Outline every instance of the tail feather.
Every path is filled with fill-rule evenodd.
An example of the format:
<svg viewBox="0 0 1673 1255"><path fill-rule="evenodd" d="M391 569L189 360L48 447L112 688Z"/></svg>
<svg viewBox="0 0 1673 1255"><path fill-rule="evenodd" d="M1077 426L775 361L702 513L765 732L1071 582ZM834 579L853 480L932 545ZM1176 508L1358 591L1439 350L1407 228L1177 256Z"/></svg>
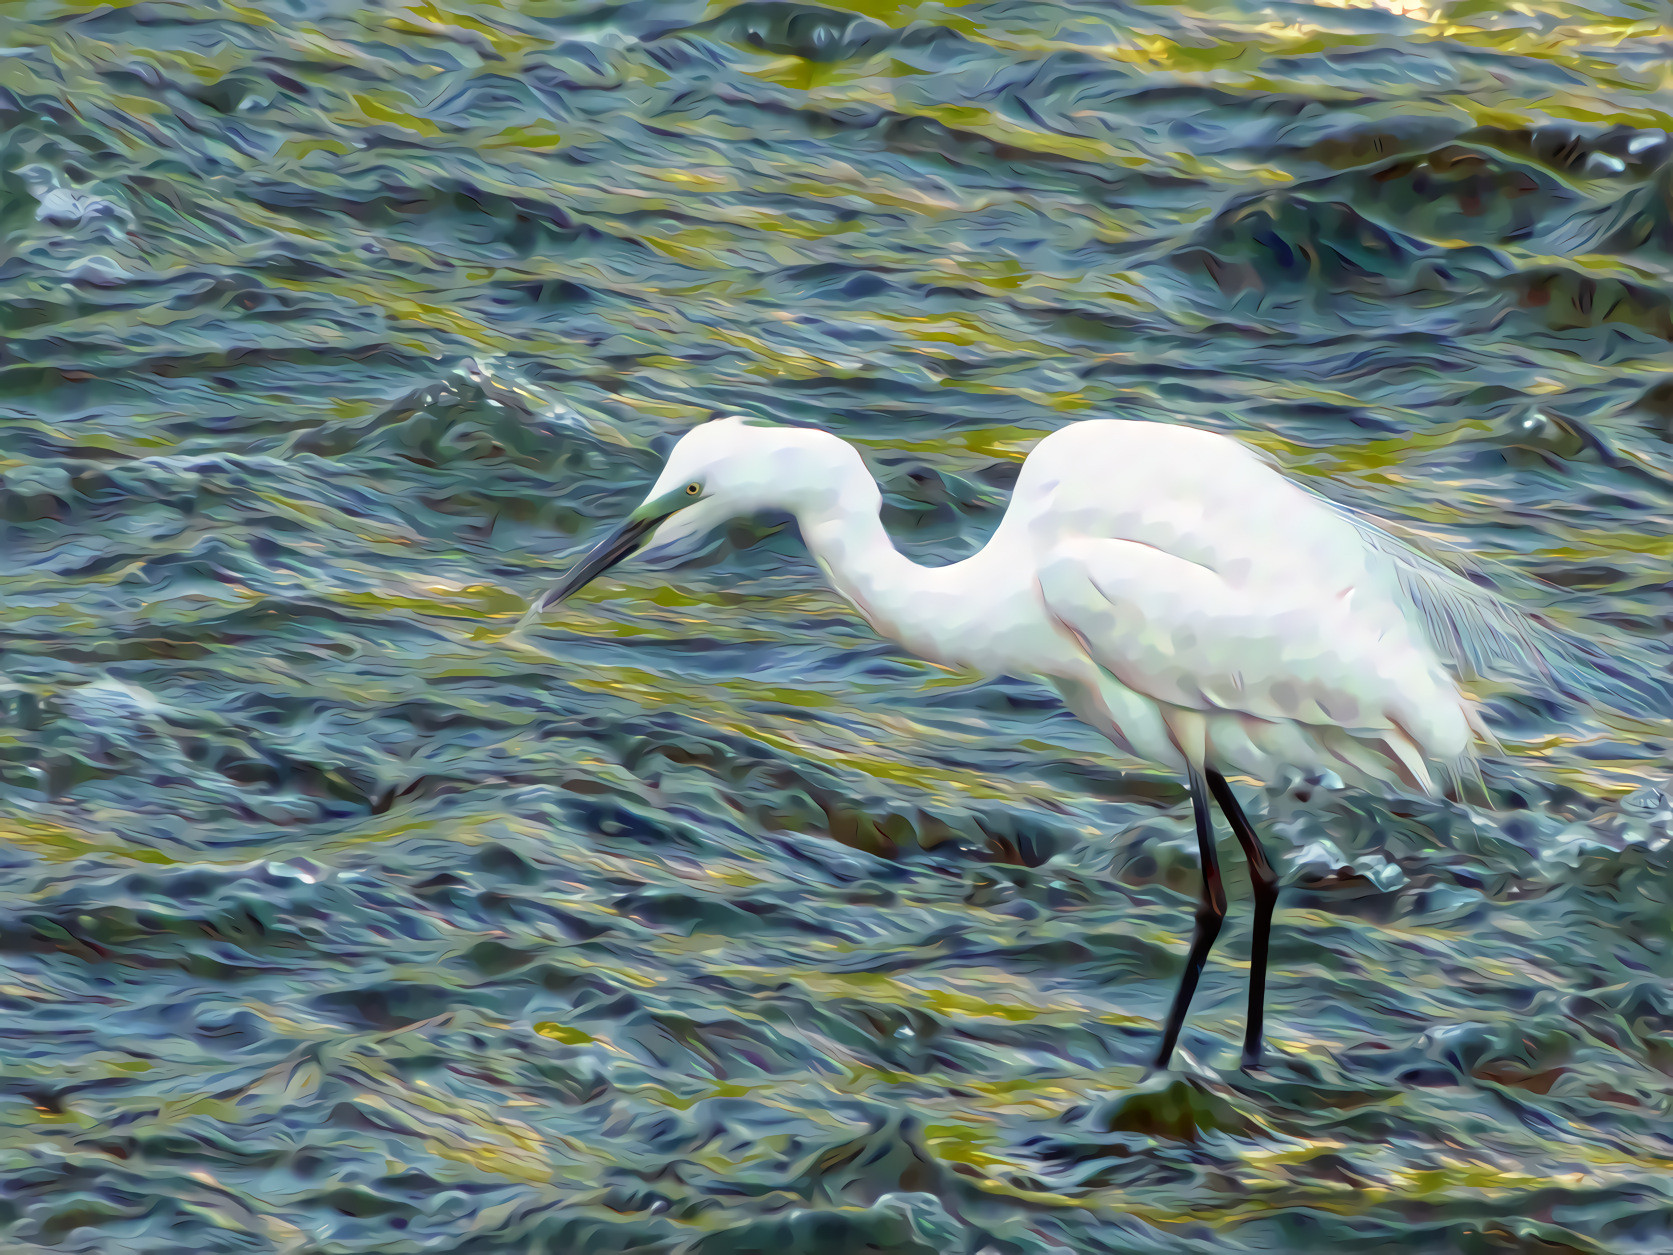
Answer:
<svg viewBox="0 0 1673 1255"><path fill-rule="evenodd" d="M1650 718L1673 718L1673 681L1664 658L1658 666L1645 659L1642 643L1610 640L1615 657L1596 644L1540 619L1447 564L1463 561L1463 556L1449 551L1446 563L1419 548L1417 539L1397 537L1382 524L1349 507L1332 502L1385 564L1404 612L1439 655L1467 678L1499 678L1582 705L1607 707L1627 715ZM1641 655L1637 666L1630 659L1634 653ZM1488 580L1486 573L1476 570L1477 578ZM1601 638L1607 629L1593 627ZM1497 582L1513 582L1507 574Z"/></svg>
<svg viewBox="0 0 1673 1255"><path fill-rule="evenodd" d="M1422 753L1417 746L1403 731L1397 728L1384 734L1380 742L1380 747L1388 758L1403 768L1403 774L1408 776L1426 794L1434 794L1434 785Z"/></svg>
<svg viewBox="0 0 1673 1255"><path fill-rule="evenodd" d="M1398 733L1385 729L1355 733L1335 726L1315 725L1308 729L1310 740L1344 779L1367 785L1385 786L1397 781L1425 796L1434 794L1434 783L1422 754Z"/></svg>

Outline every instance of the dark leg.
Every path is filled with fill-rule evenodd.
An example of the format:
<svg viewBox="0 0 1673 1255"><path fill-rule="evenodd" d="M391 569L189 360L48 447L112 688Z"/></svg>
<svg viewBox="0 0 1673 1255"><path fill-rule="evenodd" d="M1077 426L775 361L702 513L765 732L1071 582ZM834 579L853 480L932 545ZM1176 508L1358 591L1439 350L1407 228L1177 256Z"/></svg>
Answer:
<svg viewBox="0 0 1673 1255"><path fill-rule="evenodd" d="M1212 769L1206 772L1208 786L1231 826L1248 860L1255 903L1249 1006L1245 1042L1241 1067L1247 1069L1259 1066L1261 1060L1265 993L1270 925L1279 894L1279 880L1254 830L1248 821L1224 777Z"/></svg>
<svg viewBox="0 0 1673 1255"><path fill-rule="evenodd" d="M1166 1024L1162 1042L1153 1067L1157 1069L1167 1068L1207 956L1220 930L1226 911L1226 899L1217 860L1208 794L1201 774L1187 766L1188 781L1193 802L1203 879L1202 901L1199 905L1191 949Z"/></svg>

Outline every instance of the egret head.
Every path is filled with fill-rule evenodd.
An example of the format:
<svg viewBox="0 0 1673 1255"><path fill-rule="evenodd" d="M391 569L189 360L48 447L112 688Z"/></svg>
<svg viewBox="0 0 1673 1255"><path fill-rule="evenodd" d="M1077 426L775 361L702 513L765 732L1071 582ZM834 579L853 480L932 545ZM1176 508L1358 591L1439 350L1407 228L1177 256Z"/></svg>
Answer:
<svg viewBox="0 0 1673 1255"><path fill-rule="evenodd" d="M642 503L612 532L575 564L562 581L533 605L530 614L559 603L604 572L647 545L663 550L692 542L734 518L778 509L802 516L834 508L857 485L877 490L853 446L819 429L761 424L738 415L703 422L680 439Z"/></svg>

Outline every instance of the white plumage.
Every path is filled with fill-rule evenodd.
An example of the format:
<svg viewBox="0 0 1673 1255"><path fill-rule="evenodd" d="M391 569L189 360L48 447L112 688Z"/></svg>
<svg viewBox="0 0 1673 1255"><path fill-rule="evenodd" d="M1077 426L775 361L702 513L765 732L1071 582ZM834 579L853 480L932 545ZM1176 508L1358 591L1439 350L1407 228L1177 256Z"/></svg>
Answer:
<svg viewBox="0 0 1673 1255"><path fill-rule="evenodd" d="M1429 794L1467 768L1486 730L1457 676L1496 667L1528 672L1545 666L1530 623L1519 612L1352 511L1307 492L1239 441L1201 430L1150 422L1103 420L1076 423L1043 438L1025 460L1006 514L986 547L962 562L923 568L897 552L879 520L880 491L854 447L827 432L728 418L699 425L680 440L642 506L529 613L564 597L647 541L661 548L693 538L736 515L776 509L790 513L827 578L880 633L931 660L1044 682L1121 750L1184 773L1192 788L1205 871L1204 907L1158 1062L1164 1066L1224 908L1207 807L1210 791L1237 833L1257 876L1257 954L1245 1064L1258 1060L1266 935L1277 879L1223 779L1228 771L1268 779L1281 769L1329 770L1363 785L1403 785Z"/></svg>
<svg viewBox="0 0 1673 1255"><path fill-rule="evenodd" d="M700 483L702 498L661 525L651 542L660 545L743 512L780 508L795 516L813 553L832 582L880 632L935 661L1046 681L1063 692L1072 709L1123 749L1145 760L1181 769L1190 761L1265 777L1284 765L1433 790L1428 763L1455 770L1468 758L1476 718L1423 627L1423 609L1408 585L1447 587L1446 572L1288 480L1246 445L1214 433L1158 423L1106 420L1076 423L1044 438L1026 459L1005 517L985 549L966 560L938 568L920 568L895 551L878 520L879 490L853 448L829 433L728 419L701 425L681 440L648 500Z"/></svg>

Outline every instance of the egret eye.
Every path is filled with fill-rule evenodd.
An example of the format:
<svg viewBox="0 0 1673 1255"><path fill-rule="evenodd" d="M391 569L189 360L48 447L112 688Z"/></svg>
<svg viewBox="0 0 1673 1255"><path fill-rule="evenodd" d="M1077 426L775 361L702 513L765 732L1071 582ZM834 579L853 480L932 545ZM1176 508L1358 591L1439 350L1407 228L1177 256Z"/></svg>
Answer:
<svg viewBox="0 0 1673 1255"><path fill-rule="evenodd" d="M698 495L701 490L700 485L696 483L691 483L687 485L685 490L688 495L694 496Z"/></svg>

